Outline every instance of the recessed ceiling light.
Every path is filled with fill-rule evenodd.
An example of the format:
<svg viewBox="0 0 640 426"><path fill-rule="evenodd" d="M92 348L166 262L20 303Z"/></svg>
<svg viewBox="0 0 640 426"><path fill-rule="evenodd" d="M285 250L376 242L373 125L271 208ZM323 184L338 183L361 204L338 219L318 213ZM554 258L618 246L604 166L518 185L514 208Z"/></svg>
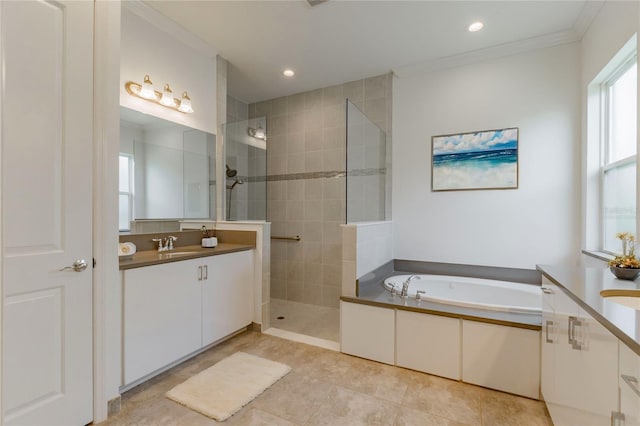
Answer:
<svg viewBox="0 0 640 426"><path fill-rule="evenodd" d="M467 29L470 32L475 32L479 31L483 28L484 24L481 22L477 21L469 25Z"/></svg>
<svg viewBox="0 0 640 426"><path fill-rule="evenodd" d="M295 72L293 70L289 69L285 69L283 72L283 75L287 77L291 77L295 75Z"/></svg>

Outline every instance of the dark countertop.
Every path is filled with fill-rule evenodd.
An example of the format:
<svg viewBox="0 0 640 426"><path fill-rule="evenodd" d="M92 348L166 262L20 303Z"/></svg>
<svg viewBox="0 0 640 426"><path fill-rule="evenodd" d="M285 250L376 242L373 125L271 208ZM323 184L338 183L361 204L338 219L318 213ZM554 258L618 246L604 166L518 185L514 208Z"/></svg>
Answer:
<svg viewBox="0 0 640 426"><path fill-rule="evenodd" d="M638 355L640 355L640 311L622 305L600 296L600 290L609 289L640 290L640 280L632 281L618 280L606 267L598 268L572 267L560 266L538 265L537 269L547 278L556 285L581 307Z"/></svg>
<svg viewBox="0 0 640 426"><path fill-rule="evenodd" d="M136 252L130 260L120 259L119 265L119 269L123 270L173 262L218 255L254 249L256 244L223 243L219 243L215 248L203 248L199 245L190 245L177 247L171 251L159 252L156 250L148 250ZM181 252L193 252L185 255L175 254Z"/></svg>
<svg viewBox="0 0 640 426"><path fill-rule="evenodd" d="M364 281L360 279L358 297L350 297L342 296L341 300L348 302L435 315L457 318L534 330L541 330L542 314L511 313L503 311L485 310L432 302L413 298L403 298L399 296L394 296L381 285L386 277L397 275L408 274L412 272L388 270L388 269L375 272Z"/></svg>

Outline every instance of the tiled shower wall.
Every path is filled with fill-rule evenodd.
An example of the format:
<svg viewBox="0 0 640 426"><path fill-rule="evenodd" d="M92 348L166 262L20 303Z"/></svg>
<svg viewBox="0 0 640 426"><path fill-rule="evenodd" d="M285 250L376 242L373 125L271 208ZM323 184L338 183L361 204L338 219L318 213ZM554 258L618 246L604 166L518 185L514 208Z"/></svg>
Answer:
<svg viewBox="0 0 640 426"><path fill-rule="evenodd" d="M342 239L340 225L346 223L346 193L345 189L346 137L345 100L349 99L387 134L387 161L390 162L391 130L392 74L378 76L257 103L249 105L249 118L267 116L267 162L268 184L267 220L272 222L271 237L301 237L301 242L272 239L271 254L271 297L325 306L338 307L342 275Z"/></svg>

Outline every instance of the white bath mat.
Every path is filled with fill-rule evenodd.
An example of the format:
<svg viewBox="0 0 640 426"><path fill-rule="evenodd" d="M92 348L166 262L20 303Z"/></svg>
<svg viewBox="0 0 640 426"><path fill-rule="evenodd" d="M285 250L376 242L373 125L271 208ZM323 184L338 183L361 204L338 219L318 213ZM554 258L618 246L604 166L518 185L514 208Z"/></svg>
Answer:
<svg viewBox="0 0 640 426"><path fill-rule="evenodd" d="M237 352L209 368L199 373L167 392L166 396L175 401L218 421L225 420L251 401L292 370L288 365L276 362L242 352Z"/></svg>

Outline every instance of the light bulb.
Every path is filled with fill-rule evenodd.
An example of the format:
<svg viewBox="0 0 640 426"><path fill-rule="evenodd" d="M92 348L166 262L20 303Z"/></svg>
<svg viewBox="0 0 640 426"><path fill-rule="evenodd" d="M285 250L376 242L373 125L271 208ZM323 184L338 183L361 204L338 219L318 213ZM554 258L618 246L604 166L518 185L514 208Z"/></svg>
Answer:
<svg viewBox="0 0 640 426"><path fill-rule="evenodd" d="M178 108L178 110L184 113L193 113L194 111L192 108L190 99L187 93L188 92L183 92L182 98L180 104Z"/></svg>
<svg viewBox="0 0 640 426"><path fill-rule="evenodd" d="M484 24L481 22L477 21L469 25L467 29L468 29L469 32L475 32L479 31L483 28Z"/></svg>
<svg viewBox="0 0 640 426"><path fill-rule="evenodd" d="M283 72L283 75L287 77L291 77L295 75L295 72L293 70L289 69L285 69Z"/></svg>
<svg viewBox="0 0 640 426"><path fill-rule="evenodd" d="M144 81L141 86L140 92L137 94L141 97L147 99L156 99L156 94L151 81L149 77L149 75L145 75L144 80Z"/></svg>
<svg viewBox="0 0 640 426"><path fill-rule="evenodd" d="M170 107L175 107L176 103L169 85L167 83L164 87L164 89L161 100L160 101L161 104Z"/></svg>
<svg viewBox="0 0 640 426"><path fill-rule="evenodd" d="M255 131L254 136L255 138L259 139L266 140L266 135L264 129L263 129L260 124Z"/></svg>

